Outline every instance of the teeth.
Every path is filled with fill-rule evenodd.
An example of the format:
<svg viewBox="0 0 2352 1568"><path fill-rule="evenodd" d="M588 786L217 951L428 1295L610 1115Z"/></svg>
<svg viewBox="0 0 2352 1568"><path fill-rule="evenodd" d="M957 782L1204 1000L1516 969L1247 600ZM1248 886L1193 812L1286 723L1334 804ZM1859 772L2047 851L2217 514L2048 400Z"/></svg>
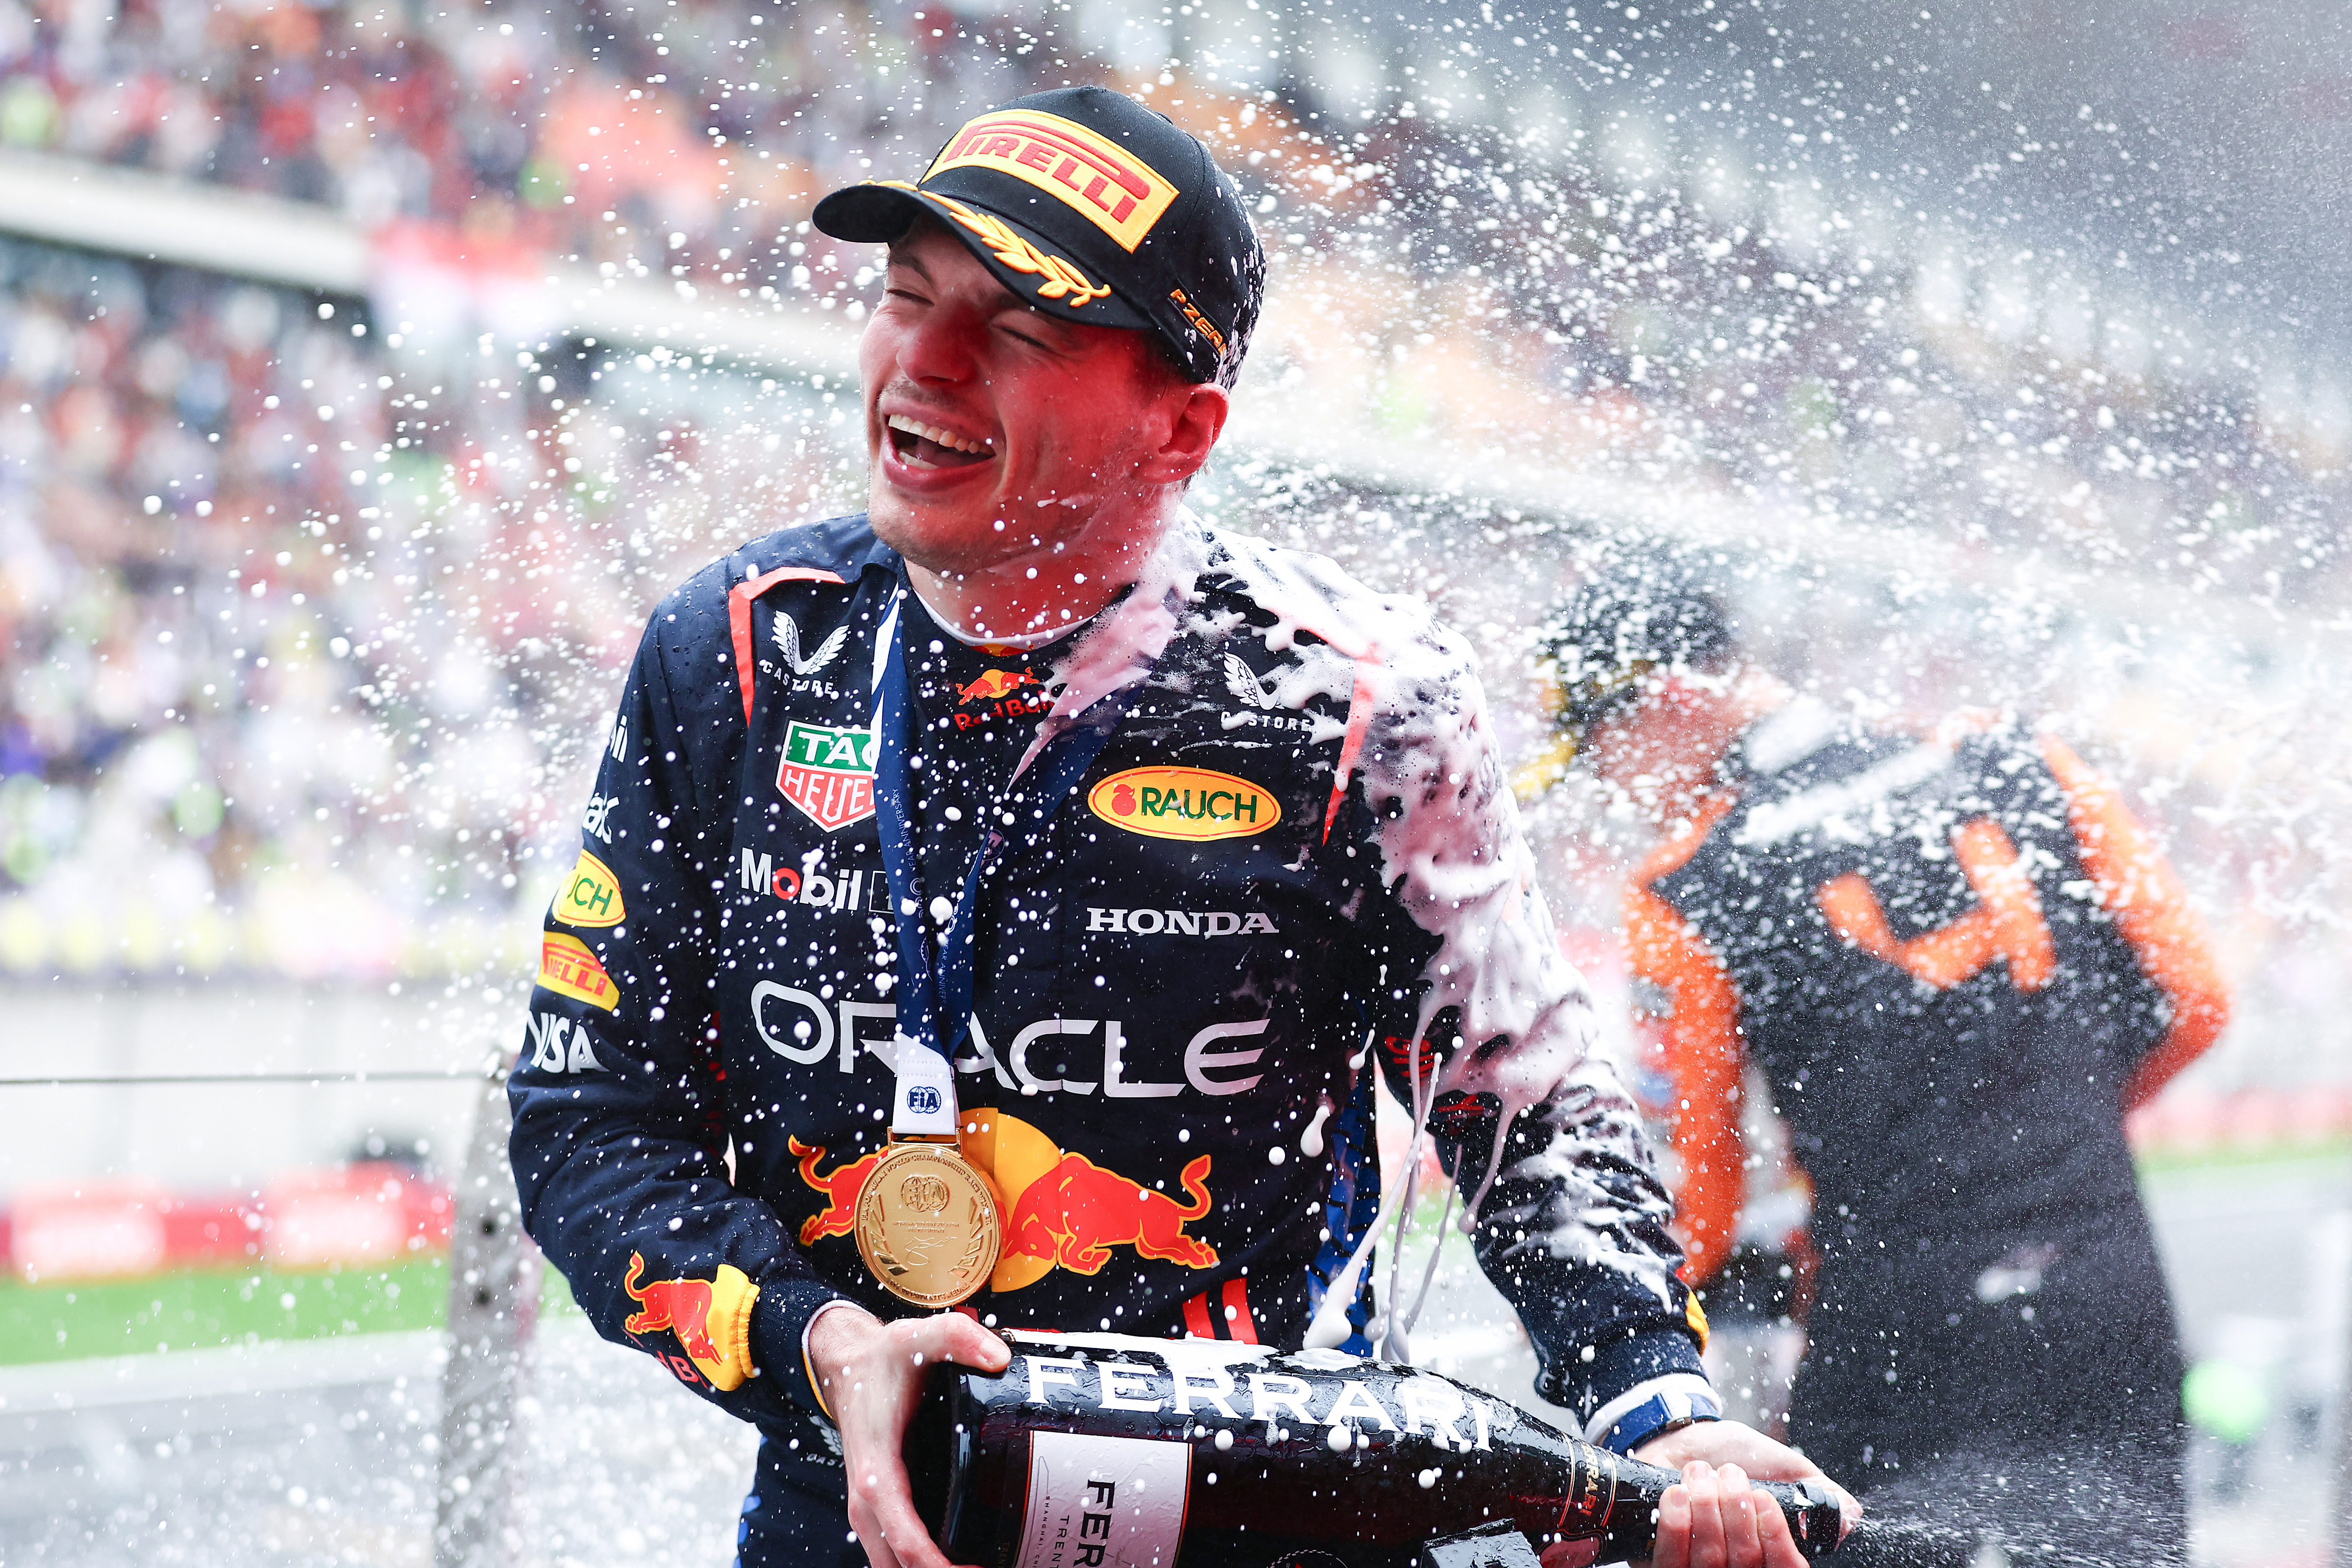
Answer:
<svg viewBox="0 0 2352 1568"><path fill-rule="evenodd" d="M965 440L942 428L924 424L903 416L893 415L887 417L887 424L889 428L908 433L951 450L976 455L992 455L993 444L983 441Z"/></svg>

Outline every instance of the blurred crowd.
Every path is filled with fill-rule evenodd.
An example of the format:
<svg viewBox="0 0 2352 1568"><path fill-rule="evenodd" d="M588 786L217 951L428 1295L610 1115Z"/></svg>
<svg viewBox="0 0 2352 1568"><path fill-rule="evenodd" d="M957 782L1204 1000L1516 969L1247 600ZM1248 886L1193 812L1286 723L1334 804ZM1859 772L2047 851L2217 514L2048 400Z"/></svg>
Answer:
<svg viewBox="0 0 2352 1568"><path fill-rule="evenodd" d="M511 959L533 855L569 858L578 805L548 774L593 752L603 710L652 595L703 552L731 502L685 468L696 448L685 429L581 423L533 353L416 373L395 363L399 336L373 337L362 306L32 245L0 244L0 971L167 973L247 970L306 978L468 972ZM671 534L651 518L694 518Z"/></svg>
<svg viewBox="0 0 2352 1568"><path fill-rule="evenodd" d="M370 227L432 220L558 252L615 260L691 247L705 265L730 237L746 244L745 205L788 205L851 171L879 143L935 142L956 106L1045 79L1051 61L1019 49L1020 28L896 5L777 6L728 3L649 8L573 0L546 5L212 5L203 0L133 0L124 5L0 4L0 142L327 205ZM758 243L753 267L790 272L770 230Z"/></svg>
<svg viewBox="0 0 2352 1568"><path fill-rule="evenodd" d="M338 5L0 0L0 143L326 205L395 247L421 236L685 284L752 310L861 311L872 258L807 230L814 194L866 174L907 175L977 105L1069 79L1114 81L1207 137L1246 187L1276 271L1236 427L1265 448L1394 469L1386 485L1334 479L1312 460L1234 459L1206 492L1245 525L1332 550L1381 585L1446 596L1523 552L1524 528L1416 495L1465 471L1527 469L1731 515L1906 528L1960 562L2028 559L2292 615L2343 601L2352 585L2336 529L2352 422L2312 389L2212 374L2194 321L1977 255L1899 200L1858 224L1798 182L1713 160L1643 174L1541 113L1455 114L1433 71L1343 90L1301 53L1241 66L1158 59L1094 5L1033 35L1013 12L906 5ZM529 937L516 912L569 858L582 775L645 609L690 563L857 489L844 464L838 393L563 334L419 353L383 307L13 241L0 260L0 972L250 968L300 975L470 973ZM2015 658L2017 628L1938 627L1890 662L1874 638L1886 602L1853 612L1853 647L1818 668L1920 707L1985 699L1983 660ZM1503 610L1465 597L1449 614L1505 626Z"/></svg>
<svg viewBox="0 0 2352 1568"><path fill-rule="evenodd" d="M352 697L353 648L401 630L414 610L404 592L350 566L373 522L352 465L375 462L397 417L379 386L377 354L329 302L37 247L1 249L0 333L7 346L0 407L0 624L7 629L8 678L0 711L0 877L43 897L7 904L0 947L26 967L206 969L234 957L237 920L337 869L383 875L359 818L395 797L399 741ZM341 921L285 949L296 970L333 968L332 954L296 949L352 932ZM273 917L294 935L308 922L291 909Z"/></svg>

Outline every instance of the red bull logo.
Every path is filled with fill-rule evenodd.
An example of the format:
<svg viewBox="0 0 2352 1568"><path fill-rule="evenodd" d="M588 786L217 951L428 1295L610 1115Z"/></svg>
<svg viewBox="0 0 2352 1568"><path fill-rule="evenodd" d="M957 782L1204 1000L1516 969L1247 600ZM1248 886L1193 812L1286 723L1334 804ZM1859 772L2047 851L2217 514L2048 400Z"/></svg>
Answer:
<svg viewBox="0 0 2352 1568"><path fill-rule="evenodd" d="M749 1318L760 1289L738 1268L722 1263L711 1281L684 1278L640 1283L646 1267L641 1255L633 1251L623 1288L640 1309L625 1321L625 1331L634 1337L667 1331L673 1334L691 1368L721 1392L738 1388L750 1375ZM693 1382L696 1378L674 1358L662 1358L683 1381Z"/></svg>
<svg viewBox="0 0 2352 1568"><path fill-rule="evenodd" d="M804 1145L796 1137L788 1139L788 1149L797 1159L800 1176L807 1186L825 1195L826 1207L803 1222L797 1236L804 1247L828 1236L847 1236L852 1234L858 1198L868 1176L886 1151L880 1147L821 1175L816 1168L826 1153L824 1147Z"/></svg>
<svg viewBox="0 0 2352 1568"><path fill-rule="evenodd" d="M991 669L958 690L958 700L962 703L1000 700L1020 687L1039 685L1034 676L1027 672Z"/></svg>
<svg viewBox="0 0 2352 1568"><path fill-rule="evenodd" d="M960 1150L998 1192L1007 1242L989 1287L997 1293L1020 1289L1060 1268L1092 1276L1107 1266L1116 1247L1131 1247L1139 1257L1203 1269L1217 1266L1219 1254L1208 1242L1186 1233L1186 1226L1207 1216L1213 1204L1207 1184L1212 1158L1203 1155L1185 1165L1179 1181L1189 1201L1181 1202L1079 1154L1061 1151L1035 1127L986 1107L965 1111ZM803 1221L797 1233L802 1245L852 1234L859 1194L884 1151L877 1149L823 1172L826 1150L788 1140L803 1184L824 1197L824 1207Z"/></svg>
<svg viewBox="0 0 2352 1568"><path fill-rule="evenodd" d="M1066 1153L1045 1175L1026 1187L1016 1201L1009 1227L1011 1251L1092 1276L1108 1261L1113 1246L1132 1246L1140 1258L1175 1261L1191 1268L1212 1268L1219 1260L1214 1248L1184 1232L1184 1226L1207 1215L1212 1202L1205 1183L1212 1158L1203 1154L1185 1166L1179 1181L1192 1201L1185 1205L1076 1153Z"/></svg>

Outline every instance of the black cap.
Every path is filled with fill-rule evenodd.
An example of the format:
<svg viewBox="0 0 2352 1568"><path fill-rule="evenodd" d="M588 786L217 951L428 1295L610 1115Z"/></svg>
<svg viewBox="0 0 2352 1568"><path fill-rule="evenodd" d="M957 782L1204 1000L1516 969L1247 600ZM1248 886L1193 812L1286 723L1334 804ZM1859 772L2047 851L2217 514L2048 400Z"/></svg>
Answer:
<svg viewBox="0 0 2352 1568"><path fill-rule="evenodd" d="M1638 698L1645 677L1659 669L1674 672L1717 670L1731 661L1738 642L1722 595L1699 574L1682 563L1650 561L1595 577L1579 586L1547 627L1545 640L1557 667L1560 707L1556 720L1564 729L1579 730Z"/></svg>
<svg viewBox="0 0 2352 1568"><path fill-rule="evenodd" d="M1151 332L1193 381L1231 384L1244 357L1263 296L1265 259L1235 187L1196 139L1123 93L1080 86L1023 97L973 119L951 137L919 182L873 181L834 192L817 204L813 221L825 234L854 242L894 243L920 215L937 218L1020 300L1069 321Z"/></svg>

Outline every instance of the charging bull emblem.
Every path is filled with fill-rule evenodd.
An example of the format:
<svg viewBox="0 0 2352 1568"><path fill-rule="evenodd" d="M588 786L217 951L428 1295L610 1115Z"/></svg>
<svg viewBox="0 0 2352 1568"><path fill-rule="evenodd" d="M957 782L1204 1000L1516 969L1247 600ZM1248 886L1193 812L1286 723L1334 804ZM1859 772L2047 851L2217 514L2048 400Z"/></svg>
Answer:
<svg viewBox="0 0 2352 1568"><path fill-rule="evenodd" d="M1196 1269L1215 1267L1218 1254L1207 1243L1184 1234L1185 1225L1208 1214L1212 1201L1204 1182L1212 1163L1205 1154L1186 1164L1179 1180L1192 1201L1185 1205L1075 1153L1066 1153L1053 1169L1022 1191L1008 1228L1010 1250L1087 1275L1097 1274L1109 1258L1112 1246L1132 1246L1141 1258L1171 1260Z"/></svg>
<svg viewBox="0 0 2352 1568"><path fill-rule="evenodd" d="M1217 1250L1185 1228L1208 1215L1213 1204L1207 1184L1212 1157L1198 1157L1184 1167L1179 1179L1189 1201L1178 1201L1077 1153L1062 1152L1035 1127L987 1107L964 1111L961 1152L990 1179L1005 1208L1005 1249L989 1286L998 1293L1019 1289L1060 1268L1092 1276L1109 1263L1114 1247L1133 1247L1138 1256L1203 1269L1218 1265ZM803 1221L797 1234L803 1247L825 1237L851 1235L859 1193L884 1151L877 1149L821 1173L826 1150L788 1140L803 1184L824 1197L824 1207Z"/></svg>
<svg viewBox="0 0 2352 1568"><path fill-rule="evenodd" d="M688 1361L719 1391L732 1391L750 1376L749 1319L760 1290L740 1269L722 1263L711 1281L685 1278L640 1283L646 1267L641 1255L633 1251L623 1288L640 1310L626 1320L623 1328L632 1337L668 1331L674 1334ZM683 1380L691 1381L671 1358L664 1357Z"/></svg>
<svg viewBox="0 0 2352 1568"><path fill-rule="evenodd" d="M1020 687L1039 685L1034 676L1027 672L990 669L959 689L957 695L961 703L1001 700Z"/></svg>
<svg viewBox="0 0 2352 1568"><path fill-rule="evenodd" d="M807 1186L825 1195L825 1207L802 1223L797 1237L803 1247L825 1237L852 1235L857 1202L867 1177L887 1149L879 1147L820 1176L816 1168L826 1153L825 1147L803 1145L796 1137L788 1138L788 1148L797 1160L798 1173Z"/></svg>

